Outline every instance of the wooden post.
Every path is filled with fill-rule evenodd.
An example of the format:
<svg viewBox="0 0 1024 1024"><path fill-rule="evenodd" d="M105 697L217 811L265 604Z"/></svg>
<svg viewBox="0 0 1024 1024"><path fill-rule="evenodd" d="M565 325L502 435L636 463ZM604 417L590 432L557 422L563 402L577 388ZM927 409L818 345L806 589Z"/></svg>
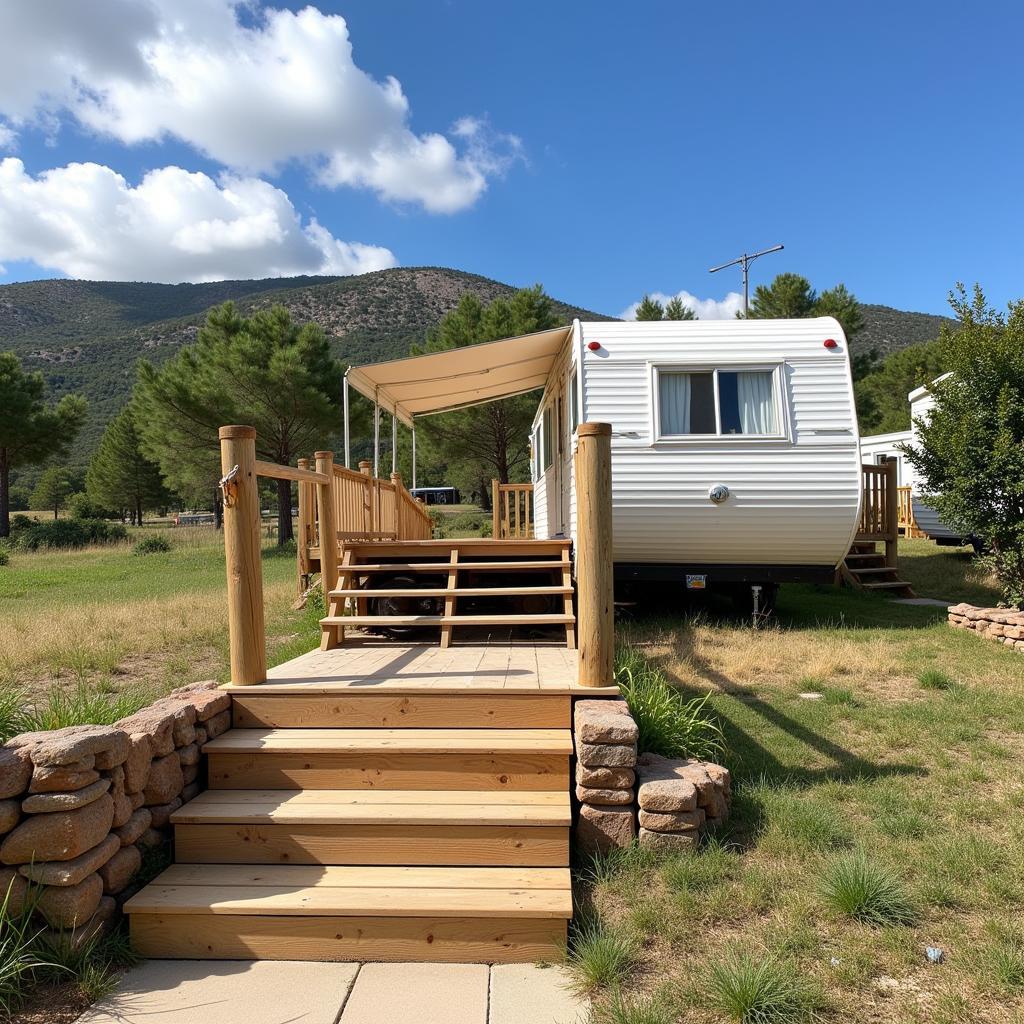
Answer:
<svg viewBox="0 0 1024 1024"><path fill-rule="evenodd" d="M365 479L363 509L363 530L369 536L373 530L372 486L371 463L367 460L360 460L358 469Z"/></svg>
<svg viewBox="0 0 1024 1024"><path fill-rule="evenodd" d="M325 604L329 601L328 595L337 587L338 573L338 541L333 503L333 451L318 451L314 453L316 472L327 475L328 482L317 484L320 559L321 575Z"/></svg>
<svg viewBox="0 0 1024 1024"><path fill-rule="evenodd" d="M886 529L885 556L886 566L894 569L898 567L898 502L897 473L898 463L894 459L884 462L885 476L885 509Z"/></svg>
<svg viewBox="0 0 1024 1024"><path fill-rule="evenodd" d="M256 432L252 426L227 425L220 428L221 464L224 481L224 540L227 577L230 661L231 683L238 685L257 685L266 680L265 632L260 539L260 516L255 444Z"/></svg>
<svg viewBox="0 0 1024 1024"><path fill-rule="evenodd" d="M298 492L298 526L297 549L298 591L300 598L308 584L308 578L310 574L310 564L308 547L310 543L310 533L308 523L310 512L311 484L300 480L297 486ZM299 470L309 470L309 458L299 458L297 463Z"/></svg>
<svg viewBox="0 0 1024 1024"><path fill-rule="evenodd" d="M407 539L402 537L401 520L402 505L401 500L402 478L400 474L396 472L391 472L390 479L393 486L393 509L395 532L395 540Z"/></svg>
<svg viewBox="0 0 1024 1024"><path fill-rule="evenodd" d="M492 478L492 535L493 539L501 539L500 501L500 486L498 478Z"/></svg>
<svg viewBox="0 0 1024 1024"><path fill-rule="evenodd" d="M587 687L609 686L614 684L614 588L612 552L611 443L611 425L606 423L583 423L578 426L576 461L577 528L576 549L576 576L578 619L578 684Z"/></svg>

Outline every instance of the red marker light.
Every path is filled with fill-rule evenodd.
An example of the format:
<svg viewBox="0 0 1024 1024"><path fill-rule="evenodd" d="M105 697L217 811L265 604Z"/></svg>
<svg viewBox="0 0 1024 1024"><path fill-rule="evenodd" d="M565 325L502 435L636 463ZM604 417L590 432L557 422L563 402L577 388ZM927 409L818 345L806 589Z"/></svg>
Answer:
<svg viewBox="0 0 1024 1024"><path fill-rule="evenodd" d="M829 338L824 341L824 347L831 350L838 348L838 343L833 339Z"/></svg>
<svg viewBox="0 0 1024 1024"><path fill-rule="evenodd" d="M592 341L587 344L588 349L592 351L598 351L601 347L600 343L596 341Z"/></svg>

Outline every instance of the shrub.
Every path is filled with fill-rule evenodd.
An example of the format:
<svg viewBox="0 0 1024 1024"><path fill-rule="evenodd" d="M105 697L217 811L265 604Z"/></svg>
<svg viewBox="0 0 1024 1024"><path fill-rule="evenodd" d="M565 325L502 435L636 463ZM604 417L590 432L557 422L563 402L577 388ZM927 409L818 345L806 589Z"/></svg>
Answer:
<svg viewBox="0 0 1024 1024"><path fill-rule="evenodd" d="M745 953L734 953L712 967L709 983L709 995L713 1005L737 1024L793 1024L814 1019L822 998L814 985L799 976L793 966L770 956L759 959Z"/></svg>
<svg viewBox="0 0 1024 1024"><path fill-rule="evenodd" d="M585 919L576 929L566 957L567 966L576 975L579 989L590 990L604 986L617 986L629 975L636 963L637 949L633 940L628 936L611 931L596 919Z"/></svg>
<svg viewBox="0 0 1024 1024"><path fill-rule="evenodd" d="M120 519L119 513L106 508L90 499L85 492L77 492L68 498L67 507L69 516L74 519Z"/></svg>
<svg viewBox="0 0 1024 1024"><path fill-rule="evenodd" d="M10 559L10 555L8 547L5 545L0 545L0 568L9 565Z"/></svg>
<svg viewBox="0 0 1024 1024"><path fill-rule="evenodd" d="M899 876L884 866L870 861L862 851L837 857L825 870L821 884L822 894L827 903L845 915L866 923L879 925L910 924L916 917L916 910Z"/></svg>
<svg viewBox="0 0 1024 1024"><path fill-rule="evenodd" d="M18 534L35 525L35 520L28 516L23 514L16 514L10 518L10 534L12 539Z"/></svg>
<svg viewBox="0 0 1024 1024"><path fill-rule="evenodd" d="M619 651L616 670L616 681L639 729L638 749L668 757L692 757L710 759L721 755L724 749L724 737L716 719L704 710L711 693L687 701L662 673L635 649L624 645Z"/></svg>
<svg viewBox="0 0 1024 1024"><path fill-rule="evenodd" d="M172 546L167 537L162 534L154 534L139 541L135 544L132 550L133 555L139 556L157 553L166 553L171 551Z"/></svg>
<svg viewBox="0 0 1024 1024"><path fill-rule="evenodd" d="M79 548L95 544L110 544L127 540L128 534L124 526L99 520L62 519L32 522L14 534L16 547L22 550L35 551L44 549Z"/></svg>

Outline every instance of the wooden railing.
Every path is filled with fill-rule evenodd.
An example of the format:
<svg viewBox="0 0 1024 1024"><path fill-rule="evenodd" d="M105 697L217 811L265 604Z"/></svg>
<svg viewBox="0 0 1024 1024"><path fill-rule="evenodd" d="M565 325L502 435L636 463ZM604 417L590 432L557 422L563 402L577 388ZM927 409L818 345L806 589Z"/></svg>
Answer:
<svg viewBox="0 0 1024 1024"><path fill-rule="evenodd" d="M900 535L907 538L918 536L920 532L916 520L913 507L912 490L911 486L906 485L897 487L898 501L897 523Z"/></svg>
<svg viewBox="0 0 1024 1024"><path fill-rule="evenodd" d="M529 539L534 537L533 503L533 485L529 483L512 484L503 483L494 478L492 482L492 536L496 539Z"/></svg>
<svg viewBox="0 0 1024 1024"><path fill-rule="evenodd" d="M885 543L886 566L897 567L898 524L897 463L893 461L882 464L862 464L862 504L861 519L856 539L857 543L872 543L880 541Z"/></svg>

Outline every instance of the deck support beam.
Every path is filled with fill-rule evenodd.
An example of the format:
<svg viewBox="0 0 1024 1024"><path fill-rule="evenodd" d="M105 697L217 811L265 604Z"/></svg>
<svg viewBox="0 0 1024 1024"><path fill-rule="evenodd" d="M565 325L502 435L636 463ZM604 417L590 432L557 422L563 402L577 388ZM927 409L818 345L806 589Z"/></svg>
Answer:
<svg viewBox="0 0 1024 1024"><path fill-rule="evenodd" d="M578 655L578 684L585 687L614 686L614 582L612 552L611 425L606 423L583 423L578 426L576 460L577 526L576 555Z"/></svg>
<svg viewBox="0 0 1024 1024"><path fill-rule="evenodd" d="M260 536L260 516L254 427L245 425L226 425L219 429L224 507L224 539L227 580L231 683L238 685L257 685L266 680L265 622L264 617Z"/></svg>

